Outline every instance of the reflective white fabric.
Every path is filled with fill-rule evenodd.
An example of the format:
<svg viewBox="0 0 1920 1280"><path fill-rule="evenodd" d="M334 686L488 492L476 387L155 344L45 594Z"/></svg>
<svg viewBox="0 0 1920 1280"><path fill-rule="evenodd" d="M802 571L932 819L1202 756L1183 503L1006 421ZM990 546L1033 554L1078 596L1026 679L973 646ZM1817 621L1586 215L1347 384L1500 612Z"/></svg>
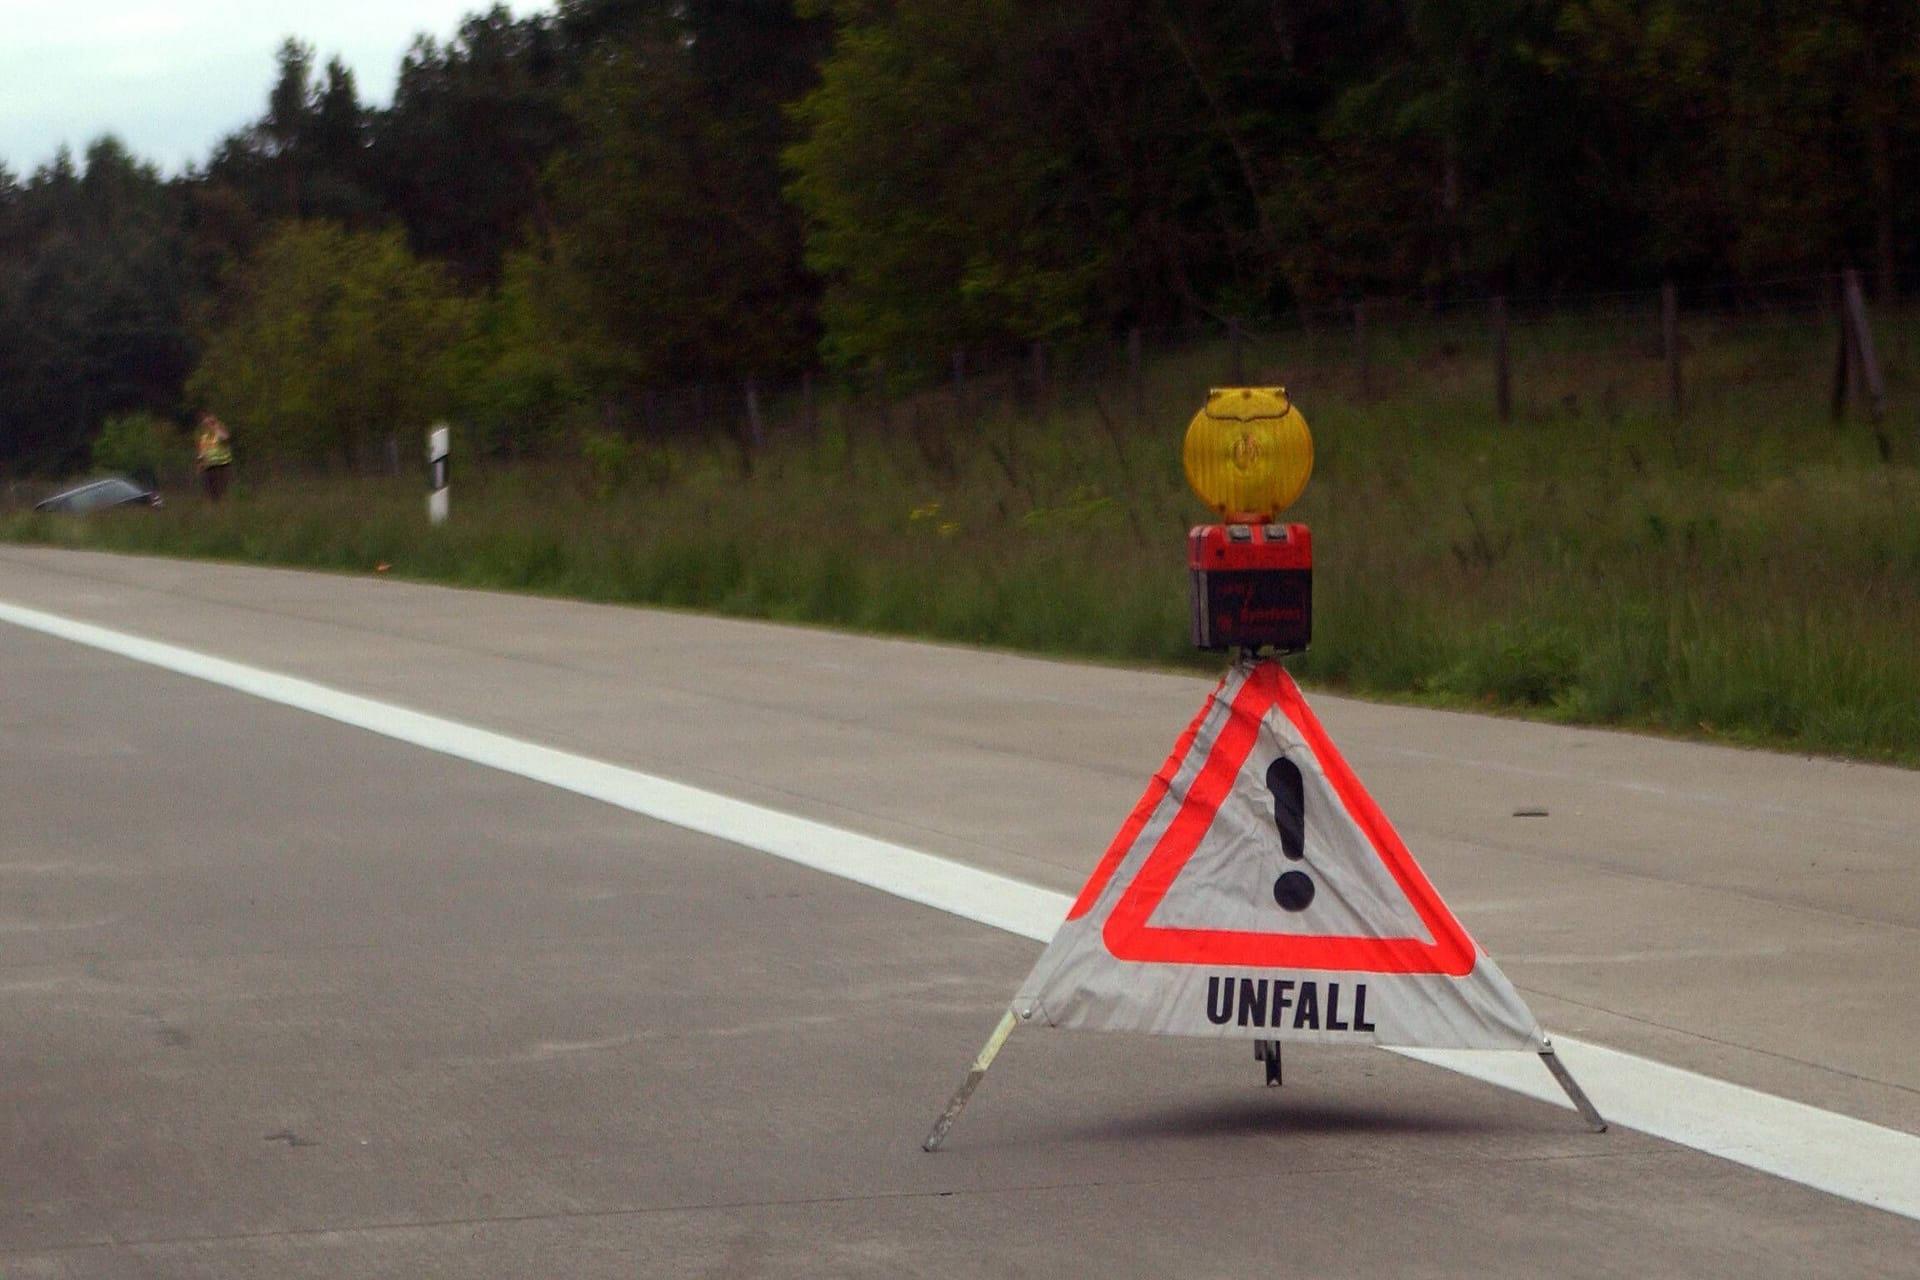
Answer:
<svg viewBox="0 0 1920 1280"><path fill-rule="evenodd" d="M1546 1043L1538 1022L1510 983L1454 918L1330 741L1286 672L1275 662L1239 665L1227 675L1153 783L1015 998L1014 1009L1024 1022L1062 1027L1224 1037L1477 1049L1539 1049Z"/></svg>

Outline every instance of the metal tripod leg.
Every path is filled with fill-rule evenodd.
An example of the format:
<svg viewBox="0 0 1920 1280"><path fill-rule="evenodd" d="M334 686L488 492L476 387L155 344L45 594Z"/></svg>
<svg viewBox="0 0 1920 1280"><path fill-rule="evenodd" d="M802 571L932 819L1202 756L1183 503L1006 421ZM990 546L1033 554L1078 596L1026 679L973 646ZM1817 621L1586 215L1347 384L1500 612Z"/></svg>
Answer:
<svg viewBox="0 0 1920 1280"><path fill-rule="evenodd" d="M1266 1063L1266 1078L1265 1082L1268 1087L1280 1087L1282 1082L1281 1041L1256 1041L1254 1045L1254 1055L1256 1060Z"/></svg>
<svg viewBox="0 0 1920 1280"><path fill-rule="evenodd" d="M936 1151L1015 1026L1017 1017L1009 1007L971 1066L965 1078L952 1097L923 1144L923 1149L928 1152Z"/></svg>
<svg viewBox="0 0 1920 1280"><path fill-rule="evenodd" d="M1607 1131L1607 1123L1600 1115L1594 1105L1550 1046L1540 1050L1539 1056L1592 1130L1597 1133Z"/></svg>

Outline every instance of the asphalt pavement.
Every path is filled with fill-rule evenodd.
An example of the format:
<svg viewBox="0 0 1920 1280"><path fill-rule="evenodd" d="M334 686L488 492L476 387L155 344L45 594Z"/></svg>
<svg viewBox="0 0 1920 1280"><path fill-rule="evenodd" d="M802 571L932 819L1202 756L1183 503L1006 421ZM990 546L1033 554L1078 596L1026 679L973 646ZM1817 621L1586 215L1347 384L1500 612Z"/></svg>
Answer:
<svg viewBox="0 0 1920 1280"><path fill-rule="evenodd" d="M0 1276L1022 1276L1911 1275L1920 1224L1625 1128L1594 1136L1565 1111L1378 1050L1290 1049L1285 1089L1269 1092L1244 1045L1058 1033L1016 1034L941 1154L918 1142L1040 948L1035 942L536 783L30 630L0 629ZM323 683L1073 892L1210 686L1206 679L399 582L0 547L0 600ZM1911 1134L1919 1134L1920 775L1901 770L1354 702L1310 694L1321 718L1443 893L1550 1029Z"/></svg>

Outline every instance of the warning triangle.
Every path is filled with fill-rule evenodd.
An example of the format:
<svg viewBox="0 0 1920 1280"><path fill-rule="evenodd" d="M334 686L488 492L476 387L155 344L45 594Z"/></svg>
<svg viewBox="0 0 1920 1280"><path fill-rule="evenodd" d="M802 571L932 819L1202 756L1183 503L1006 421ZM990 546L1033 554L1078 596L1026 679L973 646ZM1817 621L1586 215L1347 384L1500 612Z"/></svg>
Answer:
<svg viewBox="0 0 1920 1280"><path fill-rule="evenodd" d="M1293 1039L1454 1048L1541 1048L1545 1037L1523 1000L1454 916L1340 754L1283 667L1268 661L1238 664L1216 689L1118 833L1014 1002L1020 1019L1049 1025L1276 1040Z"/></svg>

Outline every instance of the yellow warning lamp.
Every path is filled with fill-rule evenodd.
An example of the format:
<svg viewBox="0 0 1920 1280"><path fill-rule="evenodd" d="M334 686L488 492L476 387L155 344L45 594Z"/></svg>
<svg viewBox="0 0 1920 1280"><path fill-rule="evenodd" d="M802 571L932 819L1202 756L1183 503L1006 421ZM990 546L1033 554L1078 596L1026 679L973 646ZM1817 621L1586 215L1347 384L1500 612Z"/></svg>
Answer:
<svg viewBox="0 0 1920 1280"><path fill-rule="evenodd" d="M1276 516L1300 497L1312 470L1312 442L1306 422L1282 387L1214 389L1189 426L1184 445L1184 470L1195 493L1226 520L1224 524L1196 526L1189 534L1190 599L1193 642L1203 650L1237 649L1244 655L1295 653L1309 647L1312 610L1312 550L1310 530L1304 524L1275 524Z"/></svg>
<svg viewBox="0 0 1920 1280"><path fill-rule="evenodd" d="M1313 458L1312 440L1306 421L1282 387L1211 389L1206 403L1189 424L1184 446L1184 467L1189 483L1199 498L1231 524L1265 524L1298 499L1311 473Z"/></svg>

